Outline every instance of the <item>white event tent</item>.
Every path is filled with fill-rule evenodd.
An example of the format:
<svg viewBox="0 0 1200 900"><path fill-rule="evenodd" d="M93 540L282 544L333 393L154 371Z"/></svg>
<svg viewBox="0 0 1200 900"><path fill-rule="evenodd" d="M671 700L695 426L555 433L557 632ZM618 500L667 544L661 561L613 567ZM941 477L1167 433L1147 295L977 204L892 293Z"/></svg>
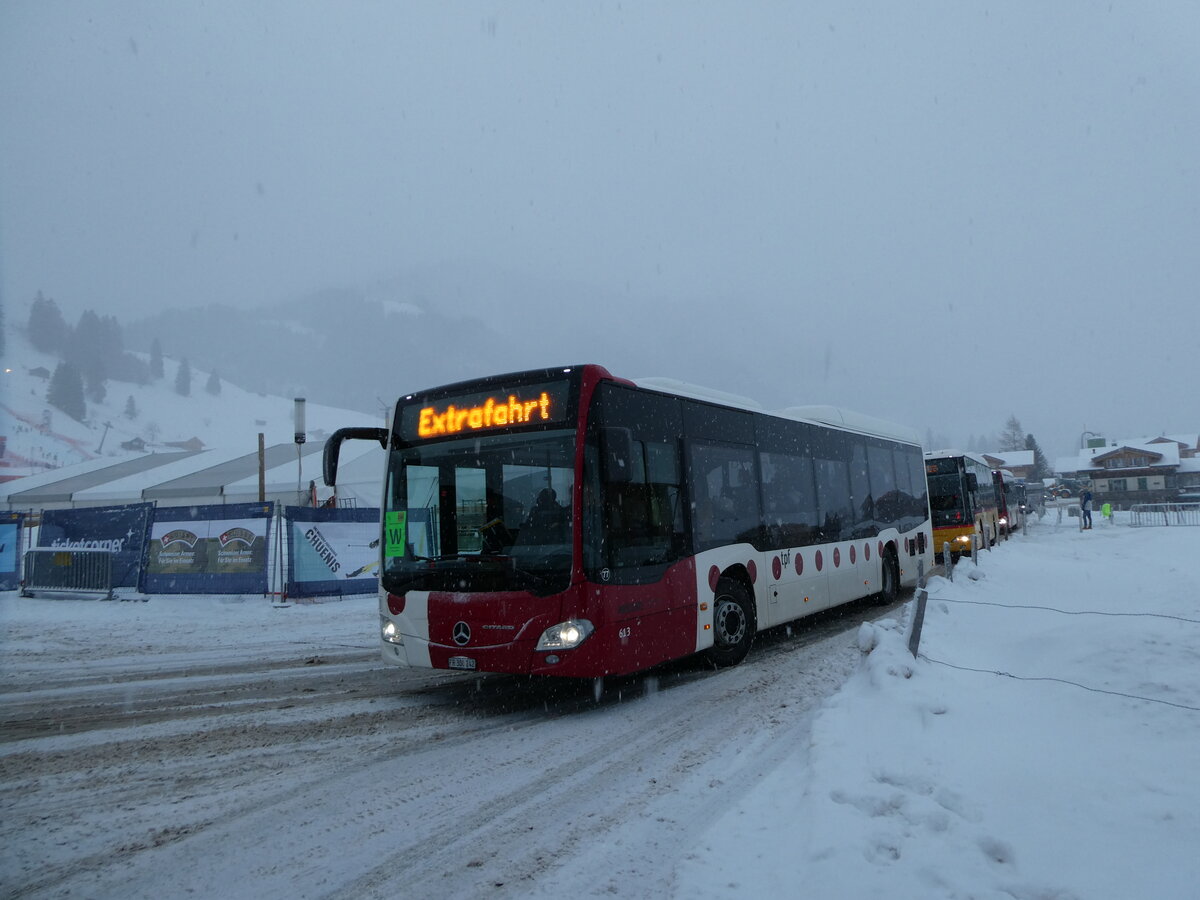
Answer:
<svg viewBox="0 0 1200 900"><path fill-rule="evenodd" d="M0 510L34 512L49 509L94 507L149 502L162 506L176 506L254 502L259 499L259 458L257 450L233 449L207 449L105 457L33 475L0 484ZM264 449L264 499L284 505L310 505L310 481L314 481L321 501L330 495L321 478L321 454L325 442L317 441L301 444L298 458L296 443L278 443ZM336 491L340 504L361 507L377 507L382 494L383 450L370 442L353 442L344 446Z"/></svg>

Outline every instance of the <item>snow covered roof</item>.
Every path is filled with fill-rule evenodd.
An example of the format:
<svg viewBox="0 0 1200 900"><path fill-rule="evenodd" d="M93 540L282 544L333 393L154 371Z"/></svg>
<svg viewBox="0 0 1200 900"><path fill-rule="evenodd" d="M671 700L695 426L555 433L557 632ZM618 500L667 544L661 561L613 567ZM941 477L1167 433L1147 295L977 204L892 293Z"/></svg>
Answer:
<svg viewBox="0 0 1200 900"><path fill-rule="evenodd" d="M764 409L757 401L743 396L725 392L673 379L661 377L649 377L645 378L632 379L637 386L672 394L742 409L760 412Z"/></svg>
<svg viewBox="0 0 1200 900"><path fill-rule="evenodd" d="M142 492L149 487L177 478L240 455L245 451L240 448L236 450L226 449L211 449L200 451L183 451L171 454L154 454L158 456L171 456L160 467L141 471L121 477L118 472L111 472L115 477L76 492L69 498L74 505L110 505L143 501Z"/></svg>
<svg viewBox="0 0 1200 900"><path fill-rule="evenodd" d="M885 420L830 406L798 406L776 411L775 415L800 421L818 422L845 428L862 433L887 437L902 441L919 445L921 441L916 431L911 428Z"/></svg>
<svg viewBox="0 0 1200 900"><path fill-rule="evenodd" d="M257 477L259 463L257 450L209 465L205 468L148 487L142 491L142 499L149 500L176 501L182 499L221 498L225 486L249 477ZM277 467L289 461L295 463L298 457L295 443L279 443L264 449L265 468ZM301 444L301 459L323 450L323 441ZM207 502L219 502L219 499L211 499Z"/></svg>
<svg viewBox="0 0 1200 900"><path fill-rule="evenodd" d="M925 459L937 459L961 456L972 459L981 465L991 468L991 466L988 462L981 454L954 448L943 448L935 450L926 451L924 455Z"/></svg>
<svg viewBox="0 0 1200 900"><path fill-rule="evenodd" d="M235 499L227 490L235 485L236 501L257 500L258 452L238 448L146 454L120 458L101 458L0 485L0 500L11 510L113 505L151 501L166 505L198 503L220 503ZM297 478L302 474L305 488L309 479L320 480L320 466L318 461L325 442L315 441L301 445L303 465L298 471L295 443L281 443L265 448L266 468L279 474L271 480L267 498L295 504ZM246 490L244 482L253 481L253 490ZM290 470L291 478L281 477L284 470Z"/></svg>
<svg viewBox="0 0 1200 900"><path fill-rule="evenodd" d="M1160 443L1168 441L1172 441L1182 445L1190 449L1200 449L1200 433L1184 433L1182 434L1166 434L1151 438L1144 438L1139 442L1152 443Z"/></svg>
<svg viewBox="0 0 1200 900"><path fill-rule="evenodd" d="M910 427L836 407L825 405L794 406L778 410L766 410L755 400L741 396L668 378L648 377L632 379L637 386L671 394L803 422L826 424L866 434L880 436L920 445L920 438L916 431Z"/></svg>
<svg viewBox="0 0 1200 900"><path fill-rule="evenodd" d="M14 490L8 495L10 505L29 507L70 500L75 493L122 478L150 471L194 454L185 451L177 452L144 454L125 459L114 463L112 458L102 459L107 465L98 467L91 464L102 460L95 460L47 473L59 476L39 486L29 486L25 480L13 483Z"/></svg>
<svg viewBox="0 0 1200 900"><path fill-rule="evenodd" d="M361 506L375 506L380 503L386 454L376 441L353 441L343 444L339 458L337 492L339 498L355 498ZM289 460L267 468L263 475L266 495L295 493L299 474L294 451ZM258 475L256 471L244 478L225 484L222 495L231 501L257 501ZM322 480L319 462L305 455L301 478L302 488L307 490L308 480L315 480L322 498L329 493ZM325 442L317 442L316 447L323 448Z"/></svg>
<svg viewBox="0 0 1200 900"><path fill-rule="evenodd" d="M10 498L15 495L44 488L69 478L85 475L93 471L105 469L114 465L114 458L93 458L86 461L25 476L19 479L0 484L0 500L9 503L9 508L24 509L27 505L10 503Z"/></svg>
<svg viewBox="0 0 1200 900"><path fill-rule="evenodd" d="M1084 471L1091 471L1102 468L1102 461L1107 457L1127 451L1147 455L1152 466L1179 466L1187 460L1181 460L1178 444L1166 442L1152 443L1145 441L1134 442L1128 441L1101 447L1083 449L1076 456L1060 457L1056 460L1055 473L1070 473Z"/></svg>
<svg viewBox="0 0 1200 900"><path fill-rule="evenodd" d="M1014 451L1005 451L987 452L984 456L999 460L999 467L1030 467L1034 465L1035 459L1035 454L1033 450L1016 450Z"/></svg>
<svg viewBox="0 0 1200 900"><path fill-rule="evenodd" d="M1091 464L1093 466L1106 459L1130 452L1148 457L1154 465L1177 465L1180 459L1178 445L1173 443L1126 443L1106 448L1097 448L1093 454Z"/></svg>

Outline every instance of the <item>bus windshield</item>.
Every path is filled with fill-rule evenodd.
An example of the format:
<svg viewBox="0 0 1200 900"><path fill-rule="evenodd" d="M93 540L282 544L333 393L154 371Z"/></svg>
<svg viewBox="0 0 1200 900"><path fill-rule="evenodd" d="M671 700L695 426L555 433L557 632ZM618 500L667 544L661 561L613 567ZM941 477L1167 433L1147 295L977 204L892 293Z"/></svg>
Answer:
<svg viewBox="0 0 1200 900"><path fill-rule="evenodd" d="M928 475L928 484L930 495L930 507L934 526L960 525L972 521L962 478L959 474Z"/></svg>
<svg viewBox="0 0 1200 900"><path fill-rule="evenodd" d="M531 433L487 435L393 449L389 455L384 515L383 588L397 594L411 589L465 592L523 590L544 596L567 588L572 564L572 498L574 494L575 431L549 430Z"/></svg>

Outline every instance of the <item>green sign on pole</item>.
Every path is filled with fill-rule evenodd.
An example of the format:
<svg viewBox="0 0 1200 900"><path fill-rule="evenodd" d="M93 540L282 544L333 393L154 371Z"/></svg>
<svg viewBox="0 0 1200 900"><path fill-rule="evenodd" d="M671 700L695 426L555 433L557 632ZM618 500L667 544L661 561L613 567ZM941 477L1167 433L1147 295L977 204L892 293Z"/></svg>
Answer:
<svg viewBox="0 0 1200 900"><path fill-rule="evenodd" d="M385 557L401 557L405 556L406 532L406 525L407 511L386 511L384 524L385 552Z"/></svg>

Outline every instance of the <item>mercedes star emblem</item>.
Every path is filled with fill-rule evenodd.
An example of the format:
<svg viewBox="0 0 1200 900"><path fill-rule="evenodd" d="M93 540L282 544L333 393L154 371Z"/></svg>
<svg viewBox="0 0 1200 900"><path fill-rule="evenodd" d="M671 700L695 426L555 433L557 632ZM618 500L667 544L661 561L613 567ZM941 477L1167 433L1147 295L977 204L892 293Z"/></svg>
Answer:
<svg viewBox="0 0 1200 900"><path fill-rule="evenodd" d="M466 645L470 641L471 631L469 626L466 622L460 621L453 626L452 636L455 643L460 646Z"/></svg>

